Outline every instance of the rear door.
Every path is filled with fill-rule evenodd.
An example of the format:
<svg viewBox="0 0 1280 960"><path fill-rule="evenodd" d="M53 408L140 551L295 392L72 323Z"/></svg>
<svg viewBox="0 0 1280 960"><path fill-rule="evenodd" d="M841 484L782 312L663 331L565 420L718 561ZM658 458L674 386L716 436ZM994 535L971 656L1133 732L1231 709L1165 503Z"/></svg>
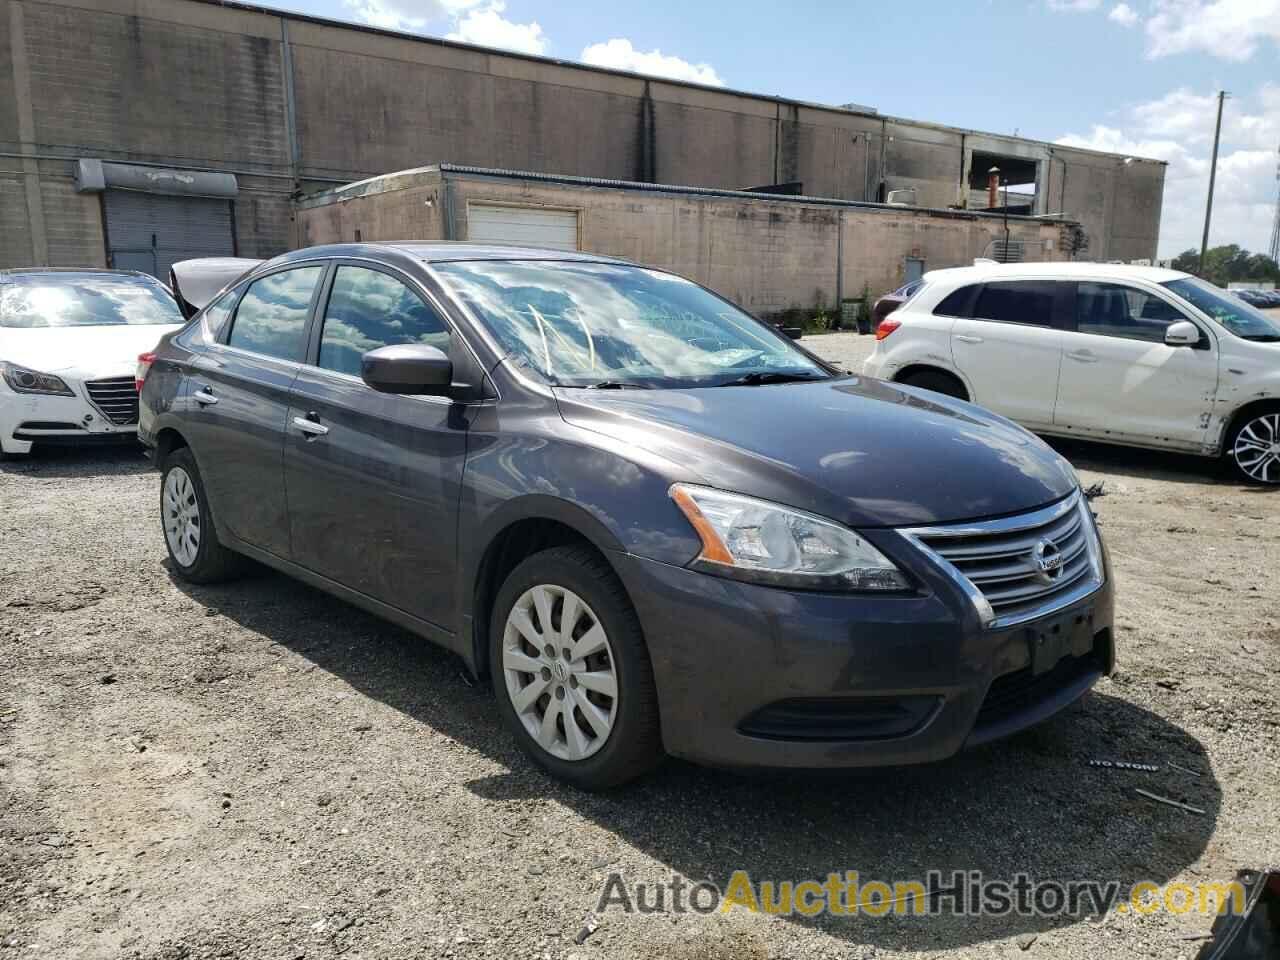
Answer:
<svg viewBox="0 0 1280 960"><path fill-rule="evenodd" d="M1067 286L1056 281L1027 279L984 283L972 308L972 316L957 318L951 330L952 359L971 384L973 401L1030 427L1047 427L1052 424L1061 360L1062 334L1060 327Z"/></svg>
<svg viewBox="0 0 1280 960"><path fill-rule="evenodd" d="M197 461L215 517L238 539L284 558L289 557L289 526L284 494L283 443L291 388L305 354L309 320L326 266L316 263L286 267L249 282L219 337L194 359L185 391L187 437Z"/></svg>
<svg viewBox="0 0 1280 960"><path fill-rule="evenodd" d="M1073 329L1064 332L1063 362L1054 424L1082 435L1196 449L1204 439L1218 384L1218 351L1215 339L1205 328L1160 294L1135 284L1083 281L1075 284ZM1201 329L1201 341L1195 346L1167 346L1163 339L1169 324L1186 320Z"/></svg>
<svg viewBox="0 0 1280 960"><path fill-rule="evenodd" d="M449 630L454 631L457 512L466 448L465 408L443 397L394 395L375 392L360 379L361 354L386 344L427 343L450 353L457 368L464 345L452 331L439 309L414 282L397 272L365 262L339 262L331 278L309 352L310 362L302 367L293 386L285 449L285 472L295 561L341 584Z"/></svg>

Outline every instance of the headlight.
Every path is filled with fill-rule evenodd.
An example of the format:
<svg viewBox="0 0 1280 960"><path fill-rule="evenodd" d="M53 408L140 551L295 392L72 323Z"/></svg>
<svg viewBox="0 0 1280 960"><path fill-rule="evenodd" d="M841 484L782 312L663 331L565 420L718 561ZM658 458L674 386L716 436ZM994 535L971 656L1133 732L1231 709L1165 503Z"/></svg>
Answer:
<svg viewBox="0 0 1280 960"><path fill-rule="evenodd" d="M16 393L74 396L73 392L62 379L56 376L32 370L10 363L5 362L0 364L5 382Z"/></svg>
<svg viewBox="0 0 1280 960"><path fill-rule="evenodd" d="M703 548L693 565L708 572L780 586L846 591L899 591L910 588L908 580L889 559L854 531L822 518L766 501L699 486L678 483L672 486L669 494L702 539Z"/></svg>

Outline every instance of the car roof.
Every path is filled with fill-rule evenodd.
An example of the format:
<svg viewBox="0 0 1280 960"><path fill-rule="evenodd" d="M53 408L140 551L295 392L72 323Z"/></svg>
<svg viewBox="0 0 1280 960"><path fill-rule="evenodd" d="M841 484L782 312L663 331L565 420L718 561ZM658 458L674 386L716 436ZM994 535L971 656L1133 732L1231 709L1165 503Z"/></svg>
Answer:
<svg viewBox="0 0 1280 960"><path fill-rule="evenodd" d="M603 263L634 265L631 261L594 253L508 244L496 244L461 241L424 242L420 241L387 241L338 244L309 247L283 255L276 262L320 256L327 257L361 257L380 252L399 253L427 263L485 260L538 260Z"/></svg>
<svg viewBox="0 0 1280 960"><path fill-rule="evenodd" d="M1066 261L1046 261L1009 264L993 262L976 263L970 266L943 269L931 271L926 275L929 279L959 282L972 282L1019 278L1023 276L1072 278L1077 277L1109 277L1119 279L1139 279L1160 283L1192 276L1184 272L1160 267L1096 262Z"/></svg>
<svg viewBox="0 0 1280 960"><path fill-rule="evenodd" d="M159 280L152 275L137 271L90 268L26 267L0 269L0 282L31 276L52 276L68 280L81 279L105 279L109 278L142 280L148 282L162 284Z"/></svg>

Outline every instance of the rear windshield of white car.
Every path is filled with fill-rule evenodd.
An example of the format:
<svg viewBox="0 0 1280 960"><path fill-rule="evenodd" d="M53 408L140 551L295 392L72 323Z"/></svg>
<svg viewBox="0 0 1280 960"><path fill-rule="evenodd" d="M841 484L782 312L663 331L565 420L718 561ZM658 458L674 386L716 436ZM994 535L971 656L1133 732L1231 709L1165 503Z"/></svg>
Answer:
<svg viewBox="0 0 1280 960"><path fill-rule="evenodd" d="M90 326L183 324L184 319L171 295L159 284L131 277L35 275L7 277L0 281L0 328L38 328Z"/></svg>
<svg viewBox="0 0 1280 960"><path fill-rule="evenodd" d="M1280 342L1280 319L1272 318L1235 296L1205 281L1194 278L1184 278L1166 282L1162 285L1210 316L1233 334L1244 339L1262 342Z"/></svg>

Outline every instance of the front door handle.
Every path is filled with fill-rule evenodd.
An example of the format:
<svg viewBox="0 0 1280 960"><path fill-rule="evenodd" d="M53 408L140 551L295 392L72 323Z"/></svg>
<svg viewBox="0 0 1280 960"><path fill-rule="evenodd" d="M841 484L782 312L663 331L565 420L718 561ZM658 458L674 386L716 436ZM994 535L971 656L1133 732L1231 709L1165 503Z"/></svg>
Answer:
<svg viewBox="0 0 1280 960"><path fill-rule="evenodd" d="M957 341L968 344L979 344L984 342L982 337L971 335L958 334L954 336Z"/></svg>
<svg viewBox="0 0 1280 960"><path fill-rule="evenodd" d="M298 416L293 418L292 425L303 433L308 435L308 439L325 435L329 432L329 428L313 419L314 413L306 417Z"/></svg>
<svg viewBox="0 0 1280 960"><path fill-rule="evenodd" d="M1093 363L1098 361L1098 356L1089 350L1079 350L1077 351L1069 352L1065 355L1070 359L1084 363Z"/></svg>
<svg viewBox="0 0 1280 960"><path fill-rule="evenodd" d="M193 398L199 403L204 406L214 405L218 402L218 398L214 396L210 387L205 386L193 394Z"/></svg>

